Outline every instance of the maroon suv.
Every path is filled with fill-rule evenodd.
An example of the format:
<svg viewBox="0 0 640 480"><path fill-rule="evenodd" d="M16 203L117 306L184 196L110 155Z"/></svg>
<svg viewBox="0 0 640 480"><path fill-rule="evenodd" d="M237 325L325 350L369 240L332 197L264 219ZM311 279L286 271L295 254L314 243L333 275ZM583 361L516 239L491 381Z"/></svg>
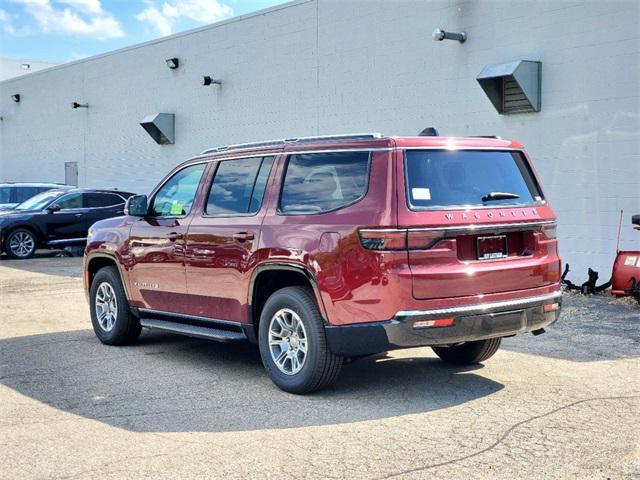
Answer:
<svg viewBox="0 0 640 480"><path fill-rule="evenodd" d="M148 196L131 197L124 216L98 222L91 227L84 260L85 280L95 334L105 344L120 345L134 341L144 327L220 341L249 341L258 344L264 366L274 382L287 392L306 393L326 386L336 378L345 359L406 347L431 346L440 359L459 364L483 362L498 350L502 338L525 332L541 333L559 316L561 266L557 248L555 217L522 144L493 138L391 137L370 134L292 139L215 148L177 166Z"/></svg>

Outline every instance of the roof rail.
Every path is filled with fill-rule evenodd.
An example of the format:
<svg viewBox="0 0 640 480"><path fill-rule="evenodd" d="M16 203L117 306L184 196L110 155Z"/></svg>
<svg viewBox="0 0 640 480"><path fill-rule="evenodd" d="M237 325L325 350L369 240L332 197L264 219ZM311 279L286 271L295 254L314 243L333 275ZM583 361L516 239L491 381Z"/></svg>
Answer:
<svg viewBox="0 0 640 480"><path fill-rule="evenodd" d="M382 134L378 133L361 133L357 134L347 134L329 135L317 136L297 137L257 142L253 142L220 146L204 150L201 155L240 149L257 148L263 148L291 144L312 142L326 140L338 141L345 140L375 139L382 138Z"/></svg>

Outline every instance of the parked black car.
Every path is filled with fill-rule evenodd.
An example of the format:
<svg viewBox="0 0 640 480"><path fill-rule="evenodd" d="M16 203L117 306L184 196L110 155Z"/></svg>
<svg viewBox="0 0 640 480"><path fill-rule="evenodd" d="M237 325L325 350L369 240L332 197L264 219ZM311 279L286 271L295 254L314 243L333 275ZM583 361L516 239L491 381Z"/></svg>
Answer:
<svg viewBox="0 0 640 480"><path fill-rule="evenodd" d="M24 259L33 256L37 248L61 248L71 245L80 245L86 242L88 229L93 223L106 218L122 215L126 199L134 194L115 190L77 189L57 189L41 193L18 205L14 209L0 212L0 251L4 250L10 258Z"/></svg>
<svg viewBox="0 0 640 480"><path fill-rule="evenodd" d="M74 187L61 184L51 183L32 183L23 182L19 183L0 183L0 210L12 209L21 203L42 192L54 189L69 189Z"/></svg>

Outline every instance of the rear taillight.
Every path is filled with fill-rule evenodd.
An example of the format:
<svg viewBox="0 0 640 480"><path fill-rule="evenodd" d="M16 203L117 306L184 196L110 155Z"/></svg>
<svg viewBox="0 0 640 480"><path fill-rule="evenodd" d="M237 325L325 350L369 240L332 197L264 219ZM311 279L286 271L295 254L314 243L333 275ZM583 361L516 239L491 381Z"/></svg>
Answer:
<svg viewBox="0 0 640 480"><path fill-rule="evenodd" d="M557 226L554 222L554 224L544 225L542 228L542 232L546 240L551 240L556 239L556 236Z"/></svg>
<svg viewBox="0 0 640 480"><path fill-rule="evenodd" d="M443 234L441 231L427 230L421 230L417 229L408 231L408 248L411 250L426 250L432 248L436 244L443 239Z"/></svg>
<svg viewBox="0 0 640 480"><path fill-rule="evenodd" d="M359 231L360 241L363 247L369 250L385 251L396 250L426 250L434 247L439 241L443 239L443 233L439 231L426 230L388 229L364 229Z"/></svg>
<svg viewBox="0 0 640 480"><path fill-rule="evenodd" d="M364 229L359 231L360 242L365 249L379 251L402 250L406 250L407 246L407 229Z"/></svg>

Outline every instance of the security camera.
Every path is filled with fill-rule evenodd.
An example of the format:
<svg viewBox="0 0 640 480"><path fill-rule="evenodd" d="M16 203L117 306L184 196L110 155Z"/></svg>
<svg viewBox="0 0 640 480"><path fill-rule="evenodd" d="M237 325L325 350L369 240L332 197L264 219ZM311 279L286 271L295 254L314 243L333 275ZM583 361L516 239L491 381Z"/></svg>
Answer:
<svg viewBox="0 0 640 480"><path fill-rule="evenodd" d="M11 97L14 102L19 103L21 99L21 95L19 94L15 94L11 95Z"/></svg>
<svg viewBox="0 0 640 480"><path fill-rule="evenodd" d="M465 32L455 33L457 32L447 32L442 29L438 28L432 32L432 39L435 41L441 41L446 39L449 40L455 40L461 43L465 42L467 37Z"/></svg>
<svg viewBox="0 0 640 480"><path fill-rule="evenodd" d="M165 60L166 64L167 65L169 69L177 69L179 66L179 59L174 57L175 58L170 58Z"/></svg>
<svg viewBox="0 0 640 480"><path fill-rule="evenodd" d="M72 105L72 109L83 108L88 108L88 104L81 104L77 102L73 102Z"/></svg>
<svg viewBox="0 0 640 480"><path fill-rule="evenodd" d="M222 84L221 80L215 79L210 76L203 76L201 79L201 85L206 86L208 86L214 84L220 85Z"/></svg>

